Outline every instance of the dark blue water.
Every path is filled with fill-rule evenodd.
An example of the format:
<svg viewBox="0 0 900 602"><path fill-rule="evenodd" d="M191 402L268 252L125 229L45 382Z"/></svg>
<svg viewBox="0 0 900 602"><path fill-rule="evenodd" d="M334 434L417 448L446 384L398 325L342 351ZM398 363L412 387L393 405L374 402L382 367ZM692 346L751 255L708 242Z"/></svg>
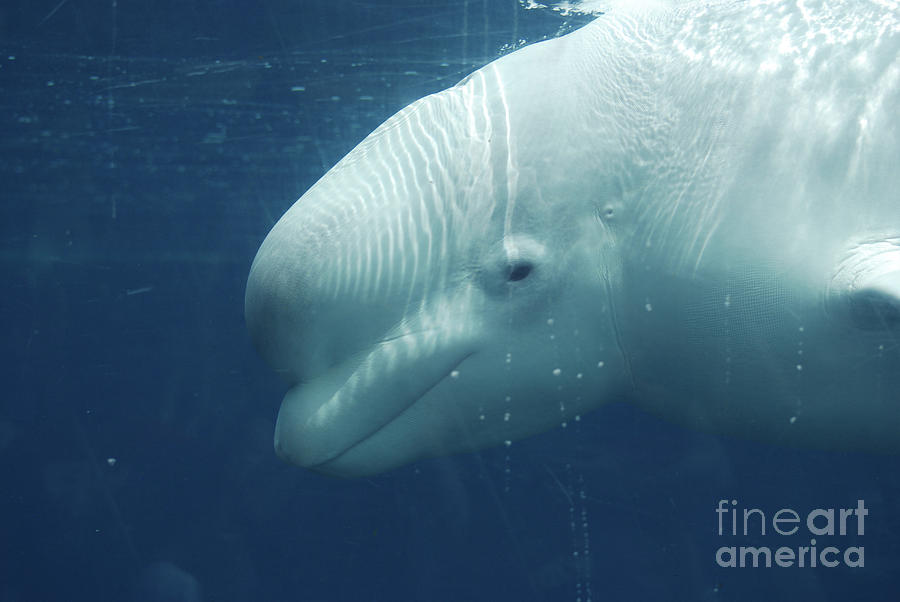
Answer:
<svg viewBox="0 0 900 602"><path fill-rule="evenodd" d="M0 9L0 249L5 290L0 302L2 390L0 401L0 601L265 601L890 600L900 588L898 458L788 450L687 432L624 407L608 407L562 429L500 450L424 462L375 478L345 481L326 478L278 462L271 440L283 386L253 352L243 325L243 288L251 259L274 220L309 186L380 122L414 99L449 86L520 39L535 41L585 22L549 11L524 11L517 2L430 3L265 1L97 2L5 2ZM856 507L861 498L868 509L864 533L837 538L838 545L865 547L865 567L719 568L715 552L721 545L809 546L809 536L719 537L715 509L721 498L764 510Z"/></svg>

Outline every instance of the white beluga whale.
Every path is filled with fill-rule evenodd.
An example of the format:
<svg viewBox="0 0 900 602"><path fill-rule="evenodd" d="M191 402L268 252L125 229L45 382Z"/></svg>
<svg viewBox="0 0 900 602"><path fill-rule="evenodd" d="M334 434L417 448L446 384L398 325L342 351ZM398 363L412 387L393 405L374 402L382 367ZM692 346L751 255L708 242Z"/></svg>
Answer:
<svg viewBox="0 0 900 602"><path fill-rule="evenodd" d="M449 89L414 102L376 129L293 205L267 235L249 271L245 307L248 329L262 356L289 384L276 424L275 447L282 459L325 473L347 476L379 473L420 458L505 444L550 429L608 402L628 401L667 419L704 430L800 446L895 452L900 448L900 9L894 0L773 0L752 2L644 3L611 11L576 32L502 56Z"/></svg>

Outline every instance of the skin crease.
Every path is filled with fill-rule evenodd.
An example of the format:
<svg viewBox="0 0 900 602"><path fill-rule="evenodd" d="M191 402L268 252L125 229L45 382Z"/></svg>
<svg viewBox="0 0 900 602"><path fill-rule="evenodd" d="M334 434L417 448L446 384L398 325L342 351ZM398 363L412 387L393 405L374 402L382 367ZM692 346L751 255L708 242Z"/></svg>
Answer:
<svg viewBox="0 0 900 602"><path fill-rule="evenodd" d="M424 457L499 445L550 429L604 403L626 401L693 428L793 445L894 452L900 445L900 189L895 162L900 146L893 108L900 105L900 27L897 16L875 2L794 2L785 0L758 4L719 2L613 10L577 32L513 52L472 74L455 87L413 103L383 124L308 191L273 227L252 264L245 301L248 327L259 352L290 384L276 424L275 449L288 462L339 476L375 474Z"/></svg>

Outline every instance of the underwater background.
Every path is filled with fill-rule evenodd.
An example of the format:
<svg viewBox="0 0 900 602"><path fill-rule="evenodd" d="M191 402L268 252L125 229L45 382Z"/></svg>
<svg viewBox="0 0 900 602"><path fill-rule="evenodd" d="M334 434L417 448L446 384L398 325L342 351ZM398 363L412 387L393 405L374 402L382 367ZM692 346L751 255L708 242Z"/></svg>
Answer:
<svg viewBox="0 0 900 602"><path fill-rule="evenodd" d="M624 406L607 406L563 428L504 448L417 463L378 477L340 481L280 463L272 450L273 425L284 387L253 351L243 323L243 292L251 260L272 223L318 178L388 116L423 95L449 87L474 69L519 46L570 31L593 18L558 6L541 9L511 0L437 1L172 0L138 3L115 0L9 1L0 6L0 249L5 287L0 302L2 387L0 414L0 602L84 601L628 601L892 600L900 589L900 473L896 456L800 451L686 431ZM716 509L721 500L737 500L736 509L797 510L867 507L865 531L831 539L836 546L864 548L864 567L721 568L715 560L721 545L807 546L810 536L720 537Z"/></svg>

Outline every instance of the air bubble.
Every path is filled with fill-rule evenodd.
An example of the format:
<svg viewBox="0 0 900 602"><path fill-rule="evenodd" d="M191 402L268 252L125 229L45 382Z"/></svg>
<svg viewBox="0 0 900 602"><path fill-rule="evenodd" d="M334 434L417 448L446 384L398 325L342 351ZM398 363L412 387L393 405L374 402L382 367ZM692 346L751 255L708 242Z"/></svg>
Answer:
<svg viewBox="0 0 900 602"><path fill-rule="evenodd" d="M557 377L561 375L561 369L559 368L557 368L552 371L552 374Z"/></svg>

